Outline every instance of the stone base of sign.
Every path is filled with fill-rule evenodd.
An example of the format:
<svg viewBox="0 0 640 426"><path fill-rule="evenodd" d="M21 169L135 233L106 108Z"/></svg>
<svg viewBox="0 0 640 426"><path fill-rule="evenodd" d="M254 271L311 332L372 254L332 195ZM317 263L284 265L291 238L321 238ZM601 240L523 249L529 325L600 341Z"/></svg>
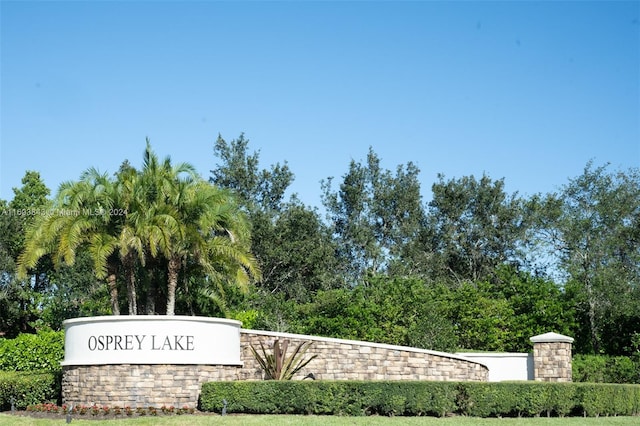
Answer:
<svg viewBox="0 0 640 426"><path fill-rule="evenodd" d="M149 365L126 364L118 365L63 366L62 390L64 402L68 405L80 406L105 405L112 407L155 407L196 408L202 383L210 381L228 380L237 374L238 366L176 365Z"/></svg>

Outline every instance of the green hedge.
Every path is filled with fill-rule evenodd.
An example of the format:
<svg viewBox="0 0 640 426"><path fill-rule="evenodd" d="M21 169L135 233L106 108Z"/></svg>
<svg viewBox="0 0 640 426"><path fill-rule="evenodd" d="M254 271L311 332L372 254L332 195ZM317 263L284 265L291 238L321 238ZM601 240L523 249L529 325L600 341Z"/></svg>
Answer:
<svg viewBox="0 0 640 426"><path fill-rule="evenodd" d="M20 371L24 372L35 371L46 371L55 372L61 369L60 363L64 358L64 333L61 331L38 331L38 334L22 334L13 339L0 339L0 371Z"/></svg>
<svg viewBox="0 0 640 426"><path fill-rule="evenodd" d="M386 382L364 381L277 381L239 382L213 382L203 384L200 400L201 409L205 411L221 411L224 399L228 401L227 412L263 414L307 414L362 415L378 414L385 415L434 415L441 416L455 409L456 384L436 382Z"/></svg>
<svg viewBox="0 0 640 426"><path fill-rule="evenodd" d="M640 414L640 385L573 383L510 382L494 383L466 382L350 381L257 381L253 382L212 382L203 384L200 399L200 410L218 412L223 409L223 400L227 400L227 413L279 414L378 415L400 415L411 416L428 415L443 416L450 413L481 417L524 416L565 416L636 415Z"/></svg>
<svg viewBox="0 0 640 426"><path fill-rule="evenodd" d="M60 397L60 374L56 373L28 373L6 372L0 372L0 411L10 410L12 398L16 409L26 409L27 406L47 402L59 403Z"/></svg>

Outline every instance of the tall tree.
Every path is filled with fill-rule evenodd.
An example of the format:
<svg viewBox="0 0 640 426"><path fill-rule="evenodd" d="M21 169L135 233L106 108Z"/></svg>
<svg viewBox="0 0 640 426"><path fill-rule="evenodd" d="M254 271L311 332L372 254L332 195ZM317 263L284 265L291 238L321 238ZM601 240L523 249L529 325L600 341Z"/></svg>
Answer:
<svg viewBox="0 0 640 426"><path fill-rule="evenodd" d="M360 282L367 274L375 274L386 271L391 262L398 259L406 244L417 235L424 216L421 200L418 176L419 170L411 161L405 166L398 166L395 174L380 167L380 160L371 147L365 165L351 160L348 173L344 175L338 190L332 188L332 177L322 182L323 200L334 233L339 245L339 254L348 266L347 274L352 283Z"/></svg>
<svg viewBox="0 0 640 426"><path fill-rule="evenodd" d="M253 215L253 235L261 238L254 237L253 246L263 267L262 289L273 294L283 294L286 298L300 302L306 302L312 299L317 291L343 287L344 282L337 272L341 270L335 254L337 248L328 229L322 222L318 213L298 203L292 202L284 207L275 218L264 212L261 214L256 211Z"/></svg>
<svg viewBox="0 0 640 426"><path fill-rule="evenodd" d="M92 257L96 276L107 279L111 293L113 314L119 314L116 278L119 270L123 271L127 288L127 297L130 315L138 314L138 287L149 263L154 268L165 266L167 270L166 314L174 314L175 294L180 274L188 263L198 264L201 269L189 269L190 273L202 274L213 282L221 280L243 286L250 278L259 277L259 271L250 252L250 234L246 221L229 194L203 181L191 165L184 163L174 165L169 157L159 161L147 140L142 170L138 171L125 162L113 179L92 169L85 171L78 182L70 182L62 184L54 203L53 214L44 217L29 230L25 249L20 257L19 270L23 275L43 257L49 254L57 267L73 264L79 251L86 249ZM150 300L156 300L157 280L164 275L151 270L148 291L146 311L152 314Z"/></svg>
<svg viewBox="0 0 640 426"><path fill-rule="evenodd" d="M435 278L446 278L459 283L466 281L474 282L479 280L490 279L498 266L506 262L521 263L522 255L520 251L524 244L529 222L522 200L518 198L517 194L509 195L504 191L504 180L494 181L484 174L480 181L471 176L445 181L444 175L438 175L438 181L432 186L433 198L429 205L427 224L417 242L423 246L423 251L431 254L426 263L427 274Z"/></svg>
<svg viewBox="0 0 640 426"><path fill-rule="evenodd" d="M238 199L251 224L252 244L253 251L263 273L259 286L261 291L272 293L280 293L299 301L308 300L317 289L339 286L341 281L337 278L333 245L330 236L316 211L305 206L293 195L285 201L286 193L294 177L286 162L282 165L276 164L267 169L260 169L259 152L249 152L249 140L241 134L239 138L228 142L219 136L214 147L214 154L222 161L212 173L210 182L232 191L238 195Z"/></svg>
<svg viewBox="0 0 640 426"><path fill-rule="evenodd" d="M0 244L0 332L3 336L11 338L24 331L28 331L29 323L35 319L32 315L31 309L24 309L31 304L32 297L27 292L28 283L26 279L20 280L16 278L16 267L15 262L7 249L4 240ZM7 217L4 215L0 217L0 230L4 230ZM0 208L6 211L6 204L4 200L0 203ZM0 232L1 236L11 235Z"/></svg>
<svg viewBox="0 0 640 426"><path fill-rule="evenodd" d="M87 251L82 250L77 254L81 261L72 266L55 269L50 256L43 256L30 271L30 275L24 277L18 276L16 264L19 256L23 251L27 230L51 216L65 213L54 208L55 204L47 198L49 191L36 172L27 172L23 181L23 186L14 190L15 196L9 205L2 202L2 212L7 214L0 215L0 272L0 330L8 336L13 336L19 332L33 331L33 328L44 325L56 329L60 328L63 320L75 316L105 313L108 308L104 297L107 292L97 284L92 268L93 264L91 257Z"/></svg>
<svg viewBox="0 0 640 426"><path fill-rule="evenodd" d="M595 352L621 353L632 345L630 340L634 334L640 333L640 222L640 172L636 167L625 171L610 172L607 165L596 167L590 161L580 176L571 180L558 192L535 200L539 209L539 236L549 249L549 254L557 260L557 266L565 275L567 290L575 295L578 315L584 318L584 328L578 331L577 345L581 352ZM624 324L624 332L619 332Z"/></svg>
<svg viewBox="0 0 640 426"><path fill-rule="evenodd" d="M175 297L180 274L188 263L196 263L211 282L217 283L226 280L242 287L247 285L250 279L261 275L250 251L250 235L248 226L230 194L201 180L191 165L184 163L173 165L169 156L160 162L147 141L143 167L134 186L136 208L129 217L131 241L136 241L131 246L139 253L146 253L153 258L164 256L167 262L167 286L166 315L175 314Z"/></svg>
<svg viewBox="0 0 640 426"><path fill-rule="evenodd" d="M17 259L24 246L24 242L26 230L31 226L38 217L46 214L50 203L49 199L50 191L42 180L39 173L35 171L27 171L21 180L22 186L19 188L13 188L14 198L9 202L8 211L12 221L11 232L8 236L7 247L11 256Z"/></svg>
<svg viewBox="0 0 640 426"><path fill-rule="evenodd" d="M203 181L199 181L191 185L186 186L177 210L179 228L165 254L168 258L168 282L167 315L173 314L175 303L175 290L177 286L179 271L189 262L199 265L214 286L206 291L210 295L225 284L230 284L246 290L251 280L261 277L259 268L250 250L250 236L248 224L234 202L233 198L230 194Z"/></svg>
<svg viewBox="0 0 640 426"><path fill-rule="evenodd" d="M181 229L176 212L177 194L176 187L183 181L191 181L198 176L193 166L187 163L172 164L170 157L160 160L153 151L147 138L143 159L143 165L140 171L127 167L122 168L118 176L122 184L120 193L127 203L128 213L119 236L120 254L125 266L129 305L134 304L132 310L136 313L138 295L136 289L140 280L136 270L137 265L144 267L150 262L157 266L162 265L161 261L152 262L152 258L158 260L160 254L167 251L171 244L170 239ZM146 298L146 312L155 313L155 301L158 288L157 276L149 281Z"/></svg>
<svg viewBox="0 0 640 426"><path fill-rule="evenodd" d="M61 185L51 210L51 214L40 216L38 222L29 229L24 250L19 258L19 273L24 276L28 270L34 267L43 256L50 254L55 266L60 267L63 263L73 266L78 250L86 247L93 259L95 275L101 279L106 278L111 296L111 305L113 314L119 314L118 295L116 281L117 258L113 256L118 246L116 234L123 219L120 215L110 214L118 202L117 189L107 175L92 168L84 172L78 182L66 182Z"/></svg>
<svg viewBox="0 0 640 426"><path fill-rule="evenodd" d="M3 318L0 322L2 331L10 335L22 332L33 331L33 325L40 317L43 301L43 295L51 291L50 274L53 268L47 258L32 267L29 277L17 275L16 263L19 255L24 247L26 230L30 228L34 222L49 211L50 201L47 197L50 192L41 178L39 173L34 171L27 171L21 180L22 186L18 188L13 188L14 197L10 202L0 201L0 273L2 277L0 281L0 299L3 306L0 310Z"/></svg>
<svg viewBox="0 0 640 426"><path fill-rule="evenodd" d="M245 138L243 133L238 138L228 142L219 135L214 147L214 154L223 162L211 171L210 182L233 191L240 197L240 202L250 210L269 210L278 211L282 208L286 191L293 181L294 177L286 162L282 166L278 163L271 166L269 170L265 169L259 170L259 152L248 153L249 140Z"/></svg>

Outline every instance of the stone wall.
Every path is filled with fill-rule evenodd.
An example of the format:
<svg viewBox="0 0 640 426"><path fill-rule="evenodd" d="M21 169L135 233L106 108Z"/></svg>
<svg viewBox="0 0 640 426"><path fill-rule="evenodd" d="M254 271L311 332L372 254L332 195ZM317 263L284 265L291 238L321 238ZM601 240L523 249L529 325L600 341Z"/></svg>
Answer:
<svg viewBox="0 0 640 426"><path fill-rule="evenodd" d="M116 365L63 366L62 392L64 404L92 406L92 404L125 407L146 407L153 406L157 408L167 406L196 408L202 382L228 380L236 375L240 367L195 365L148 365L122 364Z"/></svg>
<svg viewBox="0 0 640 426"><path fill-rule="evenodd" d="M263 380L263 373L250 351L251 344L258 349L261 341L270 350L275 339L289 340L289 354L295 346L305 341L313 341L307 355L319 355L294 379L302 379L311 372L317 379L334 380L423 380L446 381L486 381L488 377L488 368L482 364L456 355L414 348L364 342L252 330L241 330L240 341L243 366L123 364L119 365L84 365L63 367L63 399L65 403L76 405L99 405L141 407L153 406L196 407L201 384L210 381L249 380Z"/></svg>
<svg viewBox="0 0 640 426"><path fill-rule="evenodd" d="M244 380L259 380L264 376L250 351L250 345L258 348L261 341L269 350L276 339L289 341L289 353L300 343L307 341L314 342L306 354L310 355L317 354L316 358L301 371L298 378L302 378L311 372L317 379L334 380L422 380L445 381L487 381L488 369L485 365L456 355L422 349L366 342L252 330L241 330L242 359L245 364L240 378Z"/></svg>
<svg viewBox="0 0 640 426"><path fill-rule="evenodd" d="M263 373L250 351L251 346L258 348L261 342L270 351L275 339L289 340L289 354L300 342L313 341L307 355L319 355L294 379L302 379L311 373L316 379L333 380L422 380L445 381L488 381L489 369L482 363L457 355L421 349L365 342L253 330L240 330L241 366L207 365L158 365L154 364L70 365L63 367L63 399L66 404L99 405L141 407L153 406L196 407L202 383L210 381L253 380L263 380ZM534 379L540 381L571 381L571 352L572 338L553 333L532 337L533 347Z"/></svg>

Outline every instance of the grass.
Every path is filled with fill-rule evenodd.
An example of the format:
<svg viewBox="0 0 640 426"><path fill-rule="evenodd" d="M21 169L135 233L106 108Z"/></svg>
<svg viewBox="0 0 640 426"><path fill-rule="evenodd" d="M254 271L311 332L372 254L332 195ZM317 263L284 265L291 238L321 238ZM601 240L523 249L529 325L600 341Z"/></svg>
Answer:
<svg viewBox="0 0 640 426"><path fill-rule="evenodd" d="M407 425L484 426L508 426L512 425L525 426L576 426L580 425L591 426L615 426L640 425L640 417L611 417L589 418L574 417L568 418L516 418L488 419L465 417L435 418L431 417L375 417L302 416L288 415L231 415L227 416L211 415L186 415L182 416L148 417L114 420L94 420L78 418L73 418L71 425L81 425L104 426L115 425L138 426L220 425L231 426L279 425L288 426L340 426L344 425L367 426ZM42 426L65 423L64 417L60 416L59 420L47 419L38 419L0 414L0 426Z"/></svg>

